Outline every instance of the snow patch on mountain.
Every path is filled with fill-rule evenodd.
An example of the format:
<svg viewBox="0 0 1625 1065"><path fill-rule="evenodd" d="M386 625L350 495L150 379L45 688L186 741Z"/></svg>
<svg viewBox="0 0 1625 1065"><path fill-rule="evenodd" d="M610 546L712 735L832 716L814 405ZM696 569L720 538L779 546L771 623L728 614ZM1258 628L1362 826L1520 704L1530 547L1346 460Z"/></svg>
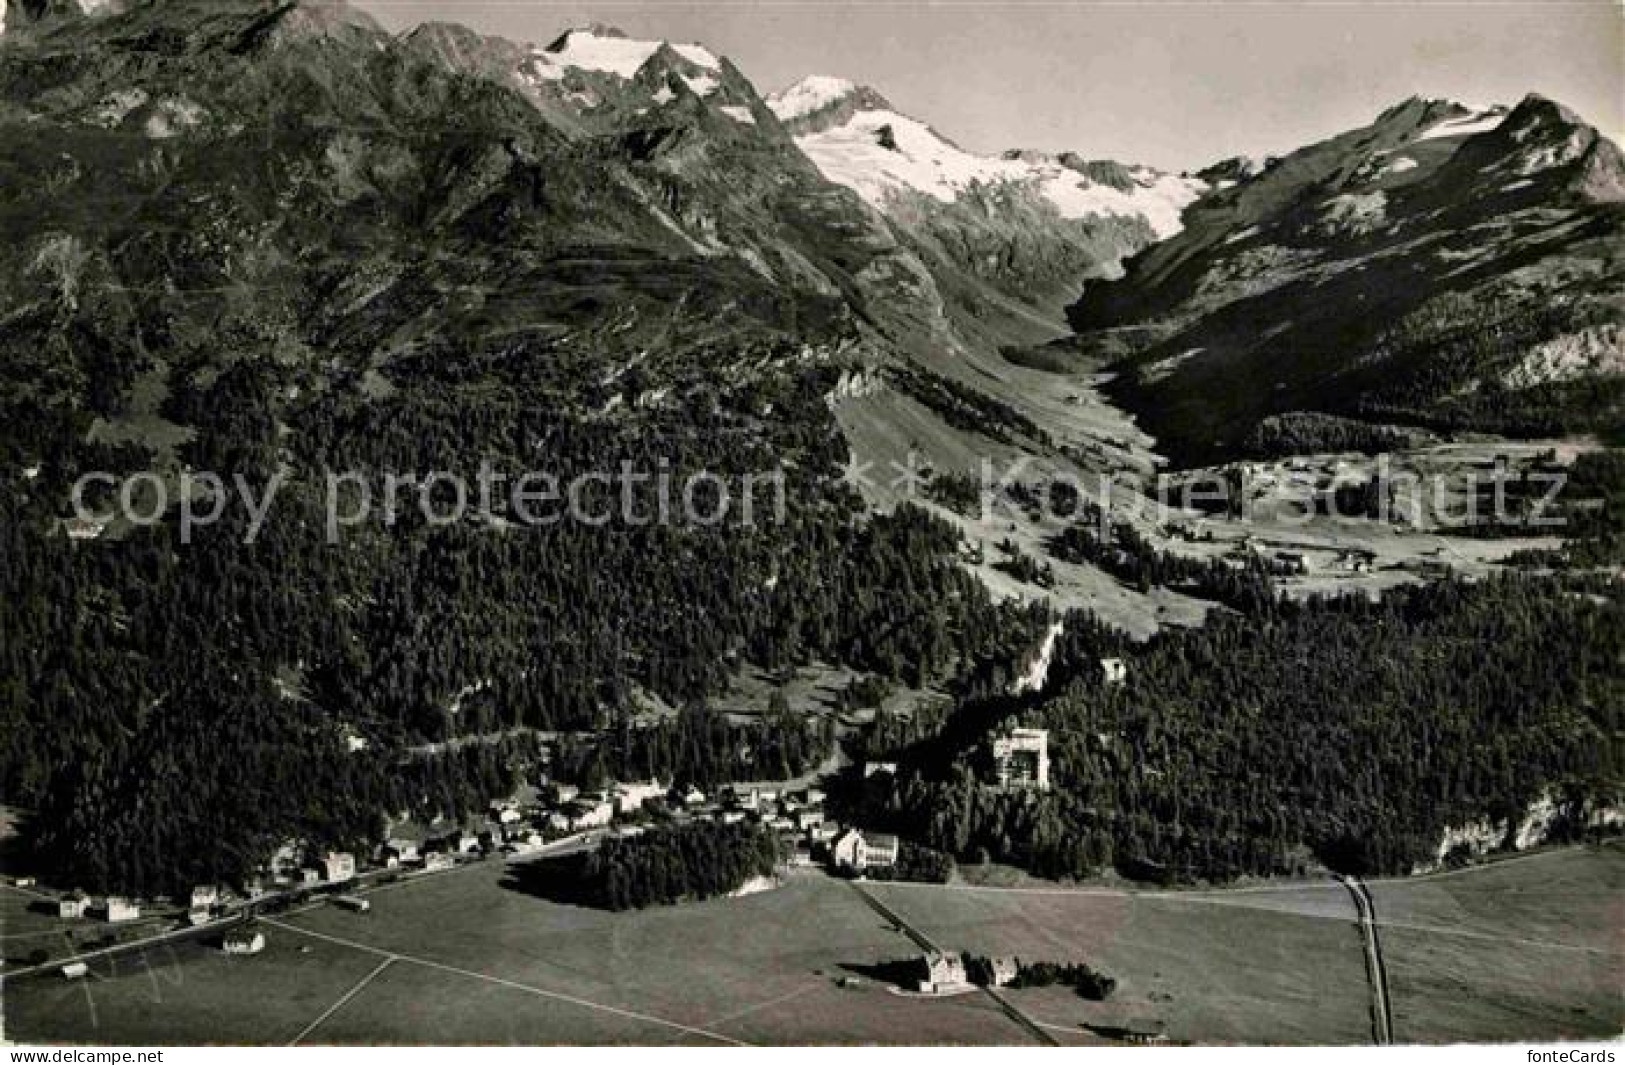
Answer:
<svg viewBox="0 0 1625 1065"><path fill-rule="evenodd" d="M851 188L872 205L884 212L900 192L915 192L949 204L974 187L1013 183L1031 183L1067 220L1099 216L1143 217L1160 239L1179 231L1182 210L1209 187L1202 180L1170 176L1142 167L1129 168L1127 188L1099 182L1045 155L1023 152L1004 159L977 155L956 147L924 123L892 110L859 110L845 124L797 137L797 143L828 180ZM769 103L782 120L821 108L840 98L835 91L840 79L829 79L827 84L802 91L807 81Z"/></svg>
<svg viewBox="0 0 1625 1065"><path fill-rule="evenodd" d="M737 122L748 125L756 125L756 119L748 107L740 105L724 105L717 108L720 112Z"/></svg>
<svg viewBox="0 0 1625 1065"><path fill-rule="evenodd" d="M1506 117L1507 113L1505 107L1493 107L1485 111L1470 113L1466 115L1444 120L1423 131L1415 140L1421 141L1469 136L1491 131L1499 127Z"/></svg>
<svg viewBox="0 0 1625 1065"><path fill-rule="evenodd" d="M1142 216L1160 240L1180 231L1182 210L1208 189L1206 183L1199 180L1158 173L1146 167L1132 167L1129 172L1135 186L1124 191L1111 185L1092 182L1066 167L1048 163L1036 165L1041 190L1066 219L1080 218L1092 215Z"/></svg>
<svg viewBox="0 0 1625 1065"><path fill-rule="evenodd" d="M1019 179L1027 174L1025 163L976 156L963 151L937 136L927 125L892 111L860 111L847 124L798 138L798 143L829 180L852 188L874 206L884 207L891 195L901 189L911 189L944 202L953 202L961 192L974 184Z"/></svg>
<svg viewBox="0 0 1625 1065"><path fill-rule="evenodd" d="M856 92L858 86L845 78L816 75L807 77L786 89L769 97L767 103L781 121L789 121L820 110Z"/></svg>
<svg viewBox="0 0 1625 1065"><path fill-rule="evenodd" d="M615 32L601 29L582 29L568 31L548 47L534 53L538 65L537 76L556 81L567 67L612 74L623 79L631 80L666 42L629 39ZM680 57L699 67L720 72L720 62L711 52L696 44L671 45Z"/></svg>
<svg viewBox="0 0 1625 1065"><path fill-rule="evenodd" d="M711 95L719 88L720 82L715 78L708 75L702 75L691 77L683 74L682 79L687 86L695 95L703 97Z"/></svg>

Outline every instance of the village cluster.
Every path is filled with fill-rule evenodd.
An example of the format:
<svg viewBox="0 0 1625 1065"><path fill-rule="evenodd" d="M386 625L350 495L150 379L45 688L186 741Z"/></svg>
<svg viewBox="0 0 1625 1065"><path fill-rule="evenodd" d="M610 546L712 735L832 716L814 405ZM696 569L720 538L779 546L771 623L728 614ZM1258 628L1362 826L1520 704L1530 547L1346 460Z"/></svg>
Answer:
<svg viewBox="0 0 1625 1065"><path fill-rule="evenodd" d="M498 856L518 861L576 844L588 848L604 838L636 836L654 824L705 821L762 826L778 834L786 867L822 867L844 876L890 875L900 862L901 844L896 836L838 823L825 810L826 793L820 786L725 785L711 795L693 784L676 786L657 780L614 782L597 790L545 779L448 830L399 823L390 837L363 859L348 851L314 850L292 840L279 847L256 876L235 889L219 885L196 885L188 895L171 900L141 900L112 895L95 898L80 890L48 895L29 877L13 877L13 885L41 896L63 922L99 921L112 926L172 926L177 931L221 927L220 949L229 954L256 954L265 947L265 933L246 918L299 901L319 899L356 913L370 912L370 900L353 890L371 881L440 872L462 863ZM1051 785L1047 731L1017 727L996 735L991 744L995 773L1001 787L1043 790ZM951 962L931 964L915 983L923 993L945 993L964 983L941 966L959 963L956 955ZM856 768L863 777L897 772L896 762L870 761ZM1109 681L1122 682L1124 670L1120 661L1105 662ZM77 979L87 971L81 961L62 965L62 975Z"/></svg>

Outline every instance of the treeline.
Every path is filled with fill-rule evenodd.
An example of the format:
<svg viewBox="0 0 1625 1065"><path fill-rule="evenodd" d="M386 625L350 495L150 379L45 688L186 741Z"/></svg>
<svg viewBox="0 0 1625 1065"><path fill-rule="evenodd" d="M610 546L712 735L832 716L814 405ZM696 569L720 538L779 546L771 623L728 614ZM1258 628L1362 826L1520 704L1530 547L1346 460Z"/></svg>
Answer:
<svg viewBox="0 0 1625 1065"><path fill-rule="evenodd" d="M1065 679L1054 698L1014 709L965 703L941 735L955 735L951 758L933 738L902 752L898 779L872 778L852 815L971 861L992 856L1049 876L1082 877L1110 867L1137 878L1170 883L1298 872L1313 859L1353 873L1401 873L1435 857L1445 827L1488 817L1516 821L1535 798L1548 794L1568 810L1570 830L1583 831L1585 811L1617 800L1622 767L1618 734L1625 687L1617 650L1625 644L1625 613L1606 583L1508 578L1395 590L1374 603L1363 596L1278 603L1266 616L1216 615L1201 629L1163 632L1143 648L1126 652L1128 679L1121 685L1104 685L1095 659L1102 649L1086 625L1067 625L1050 676ZM1052 788L1046 792L997 789L985 751L994 711L1049 730Z"/></svg>
<svg viewBox="0 0 1625 1065"><path fill-rule="evenodd" d="M515 867L515 888L557 900L613 910L625 910L703 899L735 892L753 878L773 876L781 857L777 835L758 825L697 821L651 827L635 835L608 837L595 850L570 858L524 863Z"/></svg>
<svg viewBox="0 0 1625 1065"><path fill-rule="evenodd" d="M894 369L891 376L901 390L938 414L955 428L982 435L997 441L1011 443L1024 439L1048 448L1053 442L1049 435L1028 417L1008 404L947 377L915 366Z"/></svg>
<svg viewBox="0 0 1625 1065"><path fill-rule="evenodd" d="M1360 452L1375 455L1422 446L1436 439L1431 433L1420 429L1367 422L1345 417L1315 412L1290 412L1263 418L1252 429L1242 446L1243 452L1252 457L1268 459L1318 453Z"/></svg>

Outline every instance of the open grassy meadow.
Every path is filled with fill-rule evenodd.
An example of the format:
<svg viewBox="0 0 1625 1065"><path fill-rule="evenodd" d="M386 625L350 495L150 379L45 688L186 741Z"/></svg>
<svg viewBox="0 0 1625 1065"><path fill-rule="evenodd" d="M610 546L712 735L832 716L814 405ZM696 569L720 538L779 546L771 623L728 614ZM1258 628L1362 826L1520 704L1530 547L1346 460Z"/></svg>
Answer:
<svg viewBox="0 0 1625 1065"><path fill-rule="evenodd" d="M1460 1041L1617 1038L1625 1028L1625 848L1613 847L1545 852L1462 872L1415 880L1372 882L1393 1000L1396 1040L1436 1043Z"/></svg>
<svg viewBox="0 0 1625 1065"><path fill-rule="evenodd" d="M618 914L547 902L511 889L503 865L493 861L374 889L368 915L318 905L265 921L268 948L258 957L226 957L204 938L97 961L83 982L46 975L4 987L5 1035L16 1041L136 1043L686 1043L1031 1043L1035 1037L983 993L927 999L896 994L869 974L870 966L919 953L917 946L848 884L811 871L795 873L780 889L744 897ZM1352 903L1342 886L1328 881L1181 894L1047 887L1028 881L1014 889L872 883L863 888L940 948L1054 961L1085 961L1120 981L1112 1000L1093 1004L1064 988L1005 990L1011 1004L1061 1044L1099 1042L1079 1025L1157 1021L1174 1040L1207 1043L1362 1043L1371 1039L1370 995ZM1609 1036L1621 1027L1620 891L1625 851L1556 851L1456 874L1373 884L1399 1040L1420 1041Z"/></svg>
<svg viewBox="0 0 1625 1065"><path fill-rule="evenodd" d="M1063 987L1006 992L1026 1014L1046 1024L1074 1027L1082 1022L1112 1024L1131 1019L1160 1022L1173 1040L1207 1043L1362 1043L1370 1040L1369 991L1350 903L1332 892L1314 889L1255 895L1131 896L1055 890L958 890L919 885L876 885L871 889L908 923L944 949L964 949L983 954L1013 954L1026 961L1083 961L1119 979L1117 991L1107 1003L1089 1003Z"/></svg>

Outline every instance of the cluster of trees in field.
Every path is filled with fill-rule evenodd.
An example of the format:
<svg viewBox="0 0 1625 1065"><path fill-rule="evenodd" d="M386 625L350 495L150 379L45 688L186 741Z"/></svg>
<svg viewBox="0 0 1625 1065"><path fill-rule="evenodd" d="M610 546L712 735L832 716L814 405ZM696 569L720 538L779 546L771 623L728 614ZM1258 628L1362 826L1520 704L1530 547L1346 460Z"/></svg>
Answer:
<svg viewBox="0 0 1625 1065"><path fill-rule="evenodd" d="M1391 592L1375 603L1364 596L1278 603L1266 613L1216 615L1201 629L1164 632L1143 648L1127 650L1128 680L1117 686L1101 682L1096 656L1102 651L1088 625L1068 625L1050 674L1065 679L1049 700L963 702L940 732L898 752L902 767L894 782L878 776L858 795L856 815L968 860L990 855L1050 876L1083 876L1109 867L1150 881L1179 882L1292 872L1314 859L1354 872L1397 873L1434 858L1445 827L1486 817L1516 821L1535 798L1547 793L1576 814L1616 799L1621 766L1617 737L1625 691L1617 650L1625 643L1625 612L1603 581L1502 578L1471 584L1451 582ZM992 787L985 737L998 722L1048 728L1052 787L1046 792Z"/></svg>
<svg viewBox="0 0 1625 1065"><path fill-rule="evenodd" d="M1102 536L1100 512L1094 504L1083 501L1083 519L1075 521L1053 537L1049 546L1056 557L1068 562L1093 565L1146 593L1158 585L1174 588L1200 598L1213 600L1247 612L1267 610L1275 598L1272 578L1281 568L1264 557L1250 554L1236 564L1217 558L1193 558L1162 550L1130 524L1113 522L1109 536Z"/></svg>
<svg viewBox="0 0 1625 1065"><path fill-rule="evenodd" d="M799 775L823 761L835 747L835 719L793 714L786 705L771 710L757 719L736 721L698 701L683 706L675 715L651 724L637 724L625 719L614 728L592 735L574 735L560 740L554 754L556 776L595 790L609 781L655 779L693 783L703 787L739 780L780 780Z"/></svg>
<svg viewBox="0 0 1625 1065"><path fill-rule="evenodd" d="M1083 963L1062 963L1042 961L1028 963L1016 958L1016 976L1006 986L1017 988L1061 985L1074 988L1082 998L1100 1002L1110 997L1117 985L1116 979ZM966 954L965 959L968 978L981 987L993 983L993 965L990 958Z"/></svg>
<svg viewBox="0 0 1625 1065"><path fill-rule="evenodd" d="M514 867L515 888L561 901L619 911L696 900L732 893L754 878L773 876L781 857L778 836L760 825L694 821L653 826L635 835L606 838L596 850L567 858L525 863Z"/></svg>

